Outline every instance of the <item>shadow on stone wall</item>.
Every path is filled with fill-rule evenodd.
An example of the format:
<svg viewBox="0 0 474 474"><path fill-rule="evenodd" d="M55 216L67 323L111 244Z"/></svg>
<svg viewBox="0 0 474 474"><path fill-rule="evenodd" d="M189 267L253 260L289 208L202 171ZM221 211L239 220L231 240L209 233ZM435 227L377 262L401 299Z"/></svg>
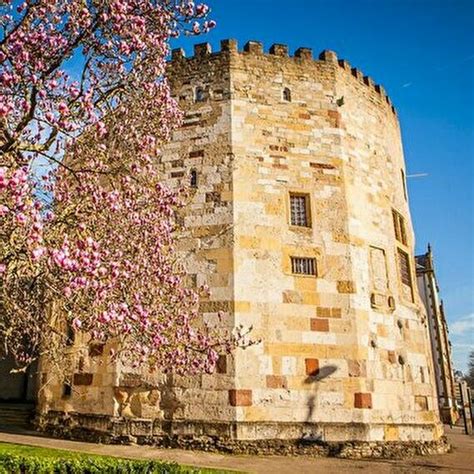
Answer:
<svg viewBox="0 0 474 474"><path fill-rule="evenodd" d="M322 440L322 433L316 432L312 425L316 422L313 419L314 410L315 410L318 404L318 394L320 387L320 382L328 377L337 371L338 367L334 365L327 365L315 370L314 375L310 375L305 379L304 383L312 386L311 394L308 398L307 403L308 412L306 418L306 423L308 426L308 430L302 437L303 441L313 442Z"/></svg>

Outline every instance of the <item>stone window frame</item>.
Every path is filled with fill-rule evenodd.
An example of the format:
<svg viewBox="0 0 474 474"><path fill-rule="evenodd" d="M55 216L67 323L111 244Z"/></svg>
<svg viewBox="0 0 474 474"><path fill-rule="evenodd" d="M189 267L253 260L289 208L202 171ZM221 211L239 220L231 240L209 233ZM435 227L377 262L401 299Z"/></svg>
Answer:
<svg viewBox="0 0 474 474"><path fill-rule="evenodd" d="M414 295L415 297L414 280L414 271L413 260L411 257L410 252L399 246L396 246L396 262L399 284L403 287L404 286L410 288L410 303L415 303ZM401 295L403 300L405 299L403 289ZM401 262L402 262L401 257L405 260L403 264L403 269Z"/></svg>
<svg viewBox="0 0 474 474"><path fill-rule="evenodd" d="M291 229L296 229L300 230L305 229L312 229L312 216L311 201L311 197L310 193L306 192L296 191L289 191L288 196L288 217L289 225ZM292 198L304 198L305 202L305 208L304 212L305 216L305 224L294 223L293 218L293 209Z"/></svg>
<svg viewBox="0 0 474 474"><path fill-rule="evenodd" d="M395 301L392 295L392 283L390 278L389 265L386 248L378 245L369 244L368 249L369 275L370 281L369 285L370 289L370 301L372 309L381 310L387 310L392 313L395 308ZM385 272L386 287L382 289L376 289L374 285L374 277L372 265L372 250L377 250L382 252Z"/></svg>

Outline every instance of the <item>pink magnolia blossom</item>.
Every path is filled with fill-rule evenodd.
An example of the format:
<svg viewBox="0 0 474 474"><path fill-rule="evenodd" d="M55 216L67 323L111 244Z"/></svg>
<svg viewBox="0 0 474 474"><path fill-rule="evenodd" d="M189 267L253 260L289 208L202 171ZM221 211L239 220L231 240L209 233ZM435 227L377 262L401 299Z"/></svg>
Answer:
<svg viewBox="0 0 474 474"><path fill-rule="evenodd" d="M0 357L9 354L26 365L39 356L41 348L47 348L47 357L61 367L67 338L51 328L51 313L53 309L75 331L104 343L120 340L113 358L123 357L129 364L182 373L213 371L219 352L228 352L241 342L245 332L239 327L234 335L205 325L198 313L199 291L185 286L185 278L173 244L184 193L164 187L154 166L162 145L181 122L181 112L171 95L165 72L170 39L181 33L200 34L216 26L208 17L209 6L187 0L108 0L101 2L77 0L20 1L0 2L0 19L3 27L0 55L0 232L4 237L0 243L0 307L0 337ZM73 54L83 55L83 70L74 78L63 69ZM41 177L34 173L43 168L44 160L49 164Z"/></svg>

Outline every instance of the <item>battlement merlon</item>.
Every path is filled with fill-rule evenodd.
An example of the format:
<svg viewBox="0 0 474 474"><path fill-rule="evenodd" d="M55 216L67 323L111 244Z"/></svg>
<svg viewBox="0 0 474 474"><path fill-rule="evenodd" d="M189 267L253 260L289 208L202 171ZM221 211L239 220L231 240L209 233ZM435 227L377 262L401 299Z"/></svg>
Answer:
<svg viewBox="0 0 474 474"><path fill-rule="evenodd" d="M337 65L357 80L365 85L383 98L396 116L396 110L382 85L376 84L372 78L366 75L358 69L353 67L344 59L338 59L337 55L334 51L328 50L324 50L319 54L318 59L314 59L312 49L305 47L300 47L296 49L292 57L289 53L288 45L276 43L270 46L268 53L265 53L262 42L251 40L244 45L243 50L239 51L238 44L235 39L225 39L220 41L220 51L213 52L210 43L200 43L194 45L194 55L190 57L186 57L185 52L182 48L172 49L171 62L198 59L223 54L263 55L283 58L300 62L308 62L310 61L331 63Z"/></svg>

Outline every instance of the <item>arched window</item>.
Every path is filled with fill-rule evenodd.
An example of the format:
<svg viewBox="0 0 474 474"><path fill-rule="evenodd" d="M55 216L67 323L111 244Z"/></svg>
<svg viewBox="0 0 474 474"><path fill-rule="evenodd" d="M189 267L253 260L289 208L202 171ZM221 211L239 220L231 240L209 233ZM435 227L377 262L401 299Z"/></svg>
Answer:
<svg viewBox="0 0 474 474"><path fill-rule="evenodd" d="M196 188L198 183L198 180L197 171L193 169L190 174L190 186L194 188Z"/></svg>
<svg viewBox="0 0 474 474"><path fill-rule="evenodd" d="M283 89L283 100L289 102L291 102L291 93L290 89L286 87L286 88Z"/></svg>
<svg viewBox="0 0 474 474"><path fill-rule="evenodd" d="M195 101L198 102L203 102L205 99L205 93L203 88L199 87L195 89Z"/></svg>

